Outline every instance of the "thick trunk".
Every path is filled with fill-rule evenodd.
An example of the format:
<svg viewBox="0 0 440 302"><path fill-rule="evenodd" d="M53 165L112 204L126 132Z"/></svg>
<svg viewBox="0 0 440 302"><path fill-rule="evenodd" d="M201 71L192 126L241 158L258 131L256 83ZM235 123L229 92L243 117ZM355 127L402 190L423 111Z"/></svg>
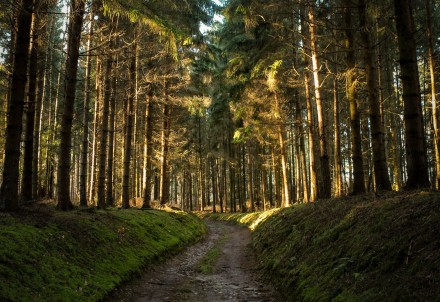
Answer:
<svg viewBox="0 0 440 302"><path fill-rule="evenodd" d="M73 207L70 196L70 178L72 134L73 111L76 92L77 74L80 42L85 4L85 0L72 0L70 4L70 10L71 14L69 23L66 68L64 91L64 107L61 122L59 156L59 161L57 175L57 208L63 210L68 210Z"/></svg>
<svg viewBox="0 0 440 302"><path fill-rule="evenodd" d="M346 46L347 50L346 61L347 66L346 77L347 98L349 103L349 110L351 129L351 145L353 168L353 194L360 194L365 193L365 188L362 151L362 143L359 112L357 102L355 74L355 64L354 35L352 27L351 14L349 3L350 2L346 0L345 23L346 29L345 33L346 37Z"/></svg>
<svg viewBox="0 0 440 302"><path fill-rule="evenodd" d="M424 136L423 121L419 83L419 78L416 49L415 32L413 21L412 9L410 0L394 0L397 33L399 53L399 61L401 70L401 74L403 93L405 132L405 140L408 178L406 184L406 188L410 189L419 188L425 188L430 186Z"/></svg>
<svg viewBox="0 0 440 302"><path fill-rule="evenodd" d="M376 190L391 190L391 184L389 178L386 158L382 120L378 87L378 76L374 56L374 52L371 44L366 11L366 4L365 0L359 0L358 5L359 11L361 35L364 49L364 59L369 102L370 123L373 159L375 186Z"/></svg>
<svg viewBox="0 0 440 302"><path fill-rule="evenodd" d="M8 114L5 145L5 151L3 173L3 181L1 186L0 209L9 211L13 211L17 210L19 205L18 200L19 167L20 151L20 142L22 131L23 110L27 77L27 73L32 17L33 0L23 0L21 9L19 11L18 20L18 24L14 55L14 66L12 75L10 96L8 107Z"/></svg>
<svg viewBox="0 0 440 302"><path fill-rule="evenodd" d="M308 134L309 156L310 182L310 201L315 201L318 195L317 180L316 162L315 155L315 132L313 127L314 123L314 117L311 98L310 91L310 80L308 72L306 69L309 68L309 56L304 49L304 67L304 87L306 103L307 113L307 126ZM305 46L305 50L310 48L310 44L306 37L310 36L309 35L306 24L305 15L305 7L303 6L301 10L301 33L303 37L303 42Z"/></svg>
<svg viewBox="0 0 440 302"><path fill-rule="evenodd" d="M28 96L27 107L25 111L26 116L25 127L24 145L23 168L22 188L21 193L22 194L21 199L25 202L33 199L32 192L32 184L33 152L34 136L35 108L37 89L38 66L39 54L39 40L38 35L39 21L39 17L34 13L32 25L32 37L29 67L29 75Z"/></svg>

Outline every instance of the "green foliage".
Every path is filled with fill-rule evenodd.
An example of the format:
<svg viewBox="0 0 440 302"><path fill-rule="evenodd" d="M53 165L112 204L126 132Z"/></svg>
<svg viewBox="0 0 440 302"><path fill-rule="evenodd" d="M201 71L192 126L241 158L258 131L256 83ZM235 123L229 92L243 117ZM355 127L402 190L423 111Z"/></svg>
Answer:
<svg viewBox="0 0 440 302"><path fill-rule="evenodd" d="M204 224L194 216L181 212L126 210L114 210L93 212L79 211L69 213L44 213L31 212L21 216L0 216L0 300L23 301L45 301L49 298L54 301L95 301L104 298L110 291L144 267L154 263L170 254L179 252L183 247L199 238L205 231Z"/></svg>

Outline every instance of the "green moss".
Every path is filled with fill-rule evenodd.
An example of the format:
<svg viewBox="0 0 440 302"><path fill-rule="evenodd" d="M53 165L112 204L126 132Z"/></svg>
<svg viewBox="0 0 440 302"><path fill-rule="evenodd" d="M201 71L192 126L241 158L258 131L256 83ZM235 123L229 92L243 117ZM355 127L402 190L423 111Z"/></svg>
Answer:
<svg viewBox="0 0 440 302"><path fill-rule="evenodd" d="M50 211L44 214L29 212L9 217L0 217L0 300L27 301L45 301L49 299L55 301L94 301L102 299L110 291L146 266L180 250L185 246L201 237L206 231L204 224L197 217L181 212L147 211L132 210L110 210L94 212L80 211L61 213Z"/></svg>
<svg viewBox="0 0 440 302"><path fill-rule="evenodd" d="M388 193L382 196L367 195L320 201L312 204L298 206L281 210L270 215L259 213L259 217L252 216L253 222L246 224L251 225L265 215L268 216L255 227L253 235L253 244L258 253L261 265L273 282L285 296L285 301L440 301L440 209L440 192L406 192L404 193ZM224 215L207 215L213 219L241 222L245 214Z"/></svg>

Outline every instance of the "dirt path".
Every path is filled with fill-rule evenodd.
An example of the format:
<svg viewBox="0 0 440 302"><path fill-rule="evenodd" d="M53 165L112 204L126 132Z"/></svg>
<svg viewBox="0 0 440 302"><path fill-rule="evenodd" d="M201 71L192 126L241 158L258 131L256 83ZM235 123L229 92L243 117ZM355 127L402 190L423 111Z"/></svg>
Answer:
<svg viewBox="0 0 440 302"><path fill-rule="evenodd" d="M108 301L183 301L199 302L206 301L212 302L223 301L279 301L275 290L263 280L261 274L254 268L257 266L254 253L251 247L251 235L249 230L243 227L212 221L208 221L209 234L205 240L191 247L181 254L147 272L143 276L115 291ZM198 271L197 265L206 253L214 247L219 247L221 251L211 274L205 274Z"/></svg>

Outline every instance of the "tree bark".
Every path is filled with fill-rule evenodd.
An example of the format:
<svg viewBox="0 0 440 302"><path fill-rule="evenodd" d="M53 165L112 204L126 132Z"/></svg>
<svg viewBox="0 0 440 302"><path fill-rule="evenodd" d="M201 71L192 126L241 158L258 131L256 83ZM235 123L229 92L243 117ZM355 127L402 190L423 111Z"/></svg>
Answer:
<svg viewBox="0 0 440 302"><path fill-rule="evenodd" d="M23 0L21 8L18 17L18 26L14 54L14 65L11 83L11 88L8 109L8 114L5 145L5 152L3 172L3 181L1 186L0 203L0 210L15 211L19 209L18 194L19 168L20 150L20 142L22 130L23 111L27 78L28 59L30 43L30 37L32 18L33 0Z"/></svg>
<svg viewBox="0 0 440 302"><path fill-rule="evenodd" d="M137 59L137 42L134 42L133 45L132 57L130 59L130 68L129 72L130 84L130 88L128 100L127 112L126 131L127 129L124 150L124 159L122 193L122 208L130 208L129 198L130 199L129 193L130 171L130 162L132 150L133 125L134 113L133 107L136 91L136 81ZM133 38L136 39L136 33Z"/></svg>
<svg viewBox="0 0 440 302"><path fill-rule="evenodd" d="M39 34L38 30L40 21L40 17L34 13L33 15L31 44L31 48L29 62L29 74L28 97L27 106L25 112L26 117L25 124L24 146L23 167L23 172L21 196L22 201L26 202L33 199L32 192L32 178L33 174L32 170L33 166L33 153L35 117L37 86L39 52L39 40L38 36Z"/></svg>
<svg viewBox="0 0 440 302"><path fill-rule="evenodd" d="M370 33L370 27L368 24L366 9L366 0L358 0L358 6L360 22L361 37L364 45L364 59L369 103L370 123L373 159L375 186L376 190L391 190L391 185L388 173L387 162L385 150L384 137L378 87L378 76L374 56L374 51L371 44Z"/></svg>
<svg viewBox="0 0 440 302"><path fill-rule="evenodd" d="M315 5L314 0L309 0L309 4L310 4L308 13L310 25L309 26L312 65L314 84L315 98L317 113L318 130L319 140L320 159L321 175L320 184L318 192L318 196L321 198L331 198L331 178L329 160L327 147L326 130L327 125L324 119L324 110L321 95L321 84L319 76L318 55L315 21Z"/></svg>
<svg viewBox="0 0 440 302"><path fill-rule="evenodd" d="M349 109L351 129L351 138L353 170L353 187L352 194L361 194L365 193L365 180L363 168L362 143L359 112L357 102L356 87L356 83L354 75L356 62L355 61L354 39L354 35L352 27L352 23L350 7L350 1L345 0L345 24L346 28L345 32L346 38L346 46L347 50L346 59L347 68L346 75L347 96L349 104Z"/></svg>
<svg viewBox="0 0 440 302"><path fill-rule="evenodd" d="M160 183L160 203L163 207L169 200L169 184L168 161L169 135L170 129L170 110L168 102L167 85L165 85L164 90L165 98L163 106L163 122L162 126L161 149L161 160Z"/></svg>
<svg viewBox="0 0 440 302"><path fill-rule="evenodd" d="M73 110L75 100L79 51L85 4L85 0L71 0L70 7L71 16L69 21L67 53L66 68L64 91L64 107L61 122L60 142L59 153L59 161L57 175L57 208L61 210L69 210L73 208L70 196L70 178L72 134Z"/></svg>
<svg viewBox="0 0 440 302"><path fill-rule="evenodd" d="M89 151L88 153L89 145L88 141L89 137L89 121L90 99L90 93L91 71L92 66L91 53L91 42L94 31L94 24L93 1L91 4L91 10L89 16L89 28L87 46L86 66L85 75L84 95L83 114L83 121L82 146L80 164L80 177L79 181L80 201L80 205L87 207L87 177L88 159Z"/></svg>
<svg viewBox="0 0 440 302"><path fill-rule="evenodd" d="M417 61L415 34L411 4L410 0L394 0L397 33L399 53L399 60L401 71L403 94L405 130L405 140L408 178L406 184L406 189L425 188L430 186L425 143L423 120L421 104L419 77Z"/></svg>

